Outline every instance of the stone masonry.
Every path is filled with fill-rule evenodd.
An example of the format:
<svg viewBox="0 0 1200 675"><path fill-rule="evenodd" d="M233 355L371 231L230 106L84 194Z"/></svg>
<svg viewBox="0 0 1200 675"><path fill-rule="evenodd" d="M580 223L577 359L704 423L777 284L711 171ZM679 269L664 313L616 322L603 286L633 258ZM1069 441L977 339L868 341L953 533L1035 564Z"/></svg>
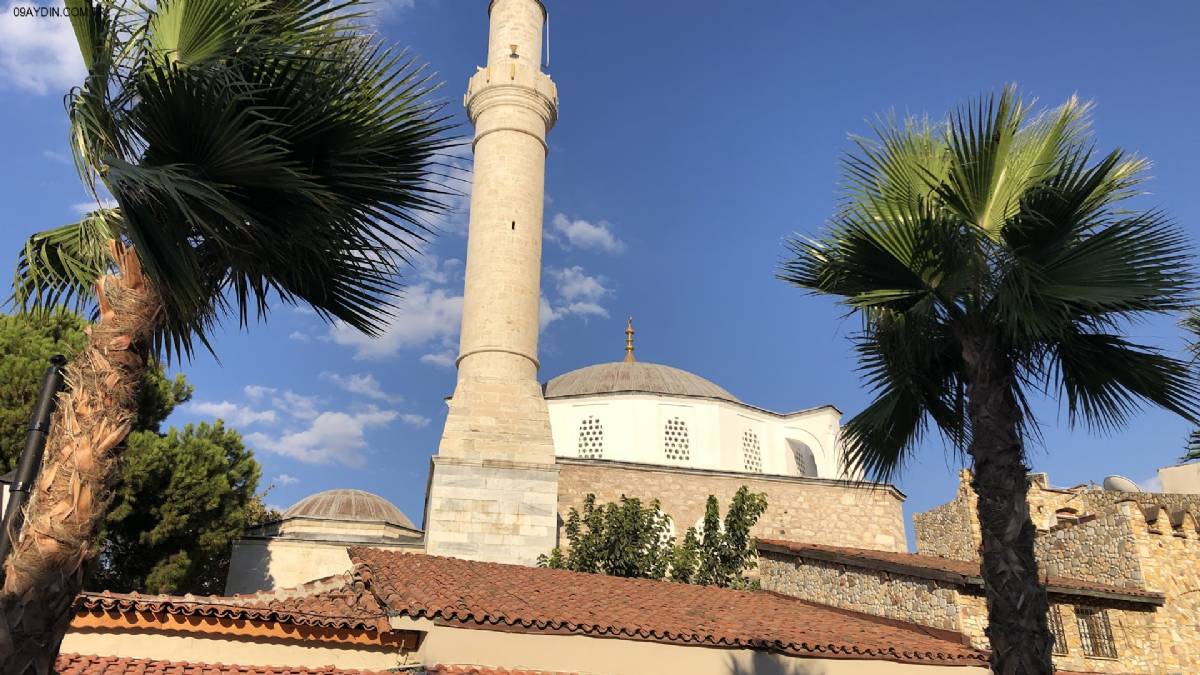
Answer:
<svg viewBox="0 0 1200 675"><path fill-rule="evenodd" d="M603 460L587 460L559 457L558 513L560 527L572 508L581 509L586 494L594 493L600 503L618 500L621 495L640 498L644 503L657 498L666 514L672 517L678 538L703 517L707 495L716 495L723 513L739 486L746 485L751 491L767 493L768 508L752 531L755 537L787 539L891 551L903 551L906 545L902 507L904 495L893 487L827 479L745 474L701 469L633 464Z"/></svg>
<svg viewBox="0 0 1200 675"><path fill-rule="evenodd" d="M1055 658L1061 668L1104 673L1200 673L1200 527L1196 524L1200 508L1200 495L1127 492L1100 489L1086 485L1062 489L1050 487L1045 474L1031 474L1029 496L1030 514L1038 531L1035 543L1040 573L1084 579L1115 586L1163 593L1165 603L1152 612L1113 608L1108 609L1119 657L1116 661L1085 656L1080 648ZM963 471L955 500L914 517L918 552L962 560L978 560L979 529L969 471ZM971 633L968 625L984 626L986 611L981 597L973 610L964 611L964 632ZM1068 641L1080 639L1073 606L1060 608Z"/></svg>
<svg viewBox="0 0 1200 675"><path fill-rule="evenodd" d="M537 380L542 221L547 134L557 119L558 99L555 85L539 68L545 10L539 0L492 0L489 9L488 63L471 76L464 102L475 131L473 146L474 157L458 376L441 442L432 467L425 518L427 552L483 560L529 564L554 544L554 511L540 508L539 497L553 504L557 474L548 411ZM522 494L535 501L522 512Z"/></svg>
<svg viewBox="0 0 1200 675"><path fill-rule="evenodd" d="M894 568L876 569L857 561L837 561L812 558L780 551L759 549L759 579L763 588L820 603L956 633L976 648L988 650L986 600L981 586L932 570L905 572ZM1162 608L1151 602L1136 602L1053 591L1049 596L1053 609L1061 619L1065 651L1054 656L1056 667L1063 670L1096 673L1133 673L1144 674L1195 672L1191 670L1178 670L1176 660L1167 656L1172 645L1164 644ZM1084 653L1083 639L1075 617L1080 608L1099 608L1108 615L1117 655L1115 659L1090 656Z"/></svg>

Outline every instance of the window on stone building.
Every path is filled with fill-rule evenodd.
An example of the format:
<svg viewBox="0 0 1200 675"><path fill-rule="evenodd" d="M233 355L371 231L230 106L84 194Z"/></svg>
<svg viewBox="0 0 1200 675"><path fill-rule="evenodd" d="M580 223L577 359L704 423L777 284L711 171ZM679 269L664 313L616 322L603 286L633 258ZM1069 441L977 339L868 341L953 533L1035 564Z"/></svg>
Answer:
<svg viewBox="0 0 1200 675"><path fill-rule="evenodd" d="M1064 628L1062 622L1060 607L1057 605L1051 605L1048 615L1048 623L1054 640L1052 648L1052 653L1058 655L1066 655L1068 652Z"/></svg>
<svg viewBox="0 0 1200 675"><path fill-rule="evenodd" d="M690 457L690 446L687 428L685 422L676 416L666 422L664 430L664 452L667 459L675 461L687 461Z"/></svg>
<svg viewBox="0 0 1200 675"><path fill-rule="evenodd" d="M761 449L758 437L752 430L746 430L743 435L743 447L744 467L746 471L762 473L762 458Z"/></svg>
<svg viewBox="0 0 1200 675"><path fill-rule="evenodd" d="M1076 606L1075 613L1082 643L1083 652L1088 656L1117 659L1116 648L1107 611L1099 608Z"/></svg>
<svg viewBox="0 0 1200 675"><path fill-rule="evenodd" d="M602 458L604 446L603 427L599 419L590 415L580 423L578 439L578 457L590 459Z"/></svg>

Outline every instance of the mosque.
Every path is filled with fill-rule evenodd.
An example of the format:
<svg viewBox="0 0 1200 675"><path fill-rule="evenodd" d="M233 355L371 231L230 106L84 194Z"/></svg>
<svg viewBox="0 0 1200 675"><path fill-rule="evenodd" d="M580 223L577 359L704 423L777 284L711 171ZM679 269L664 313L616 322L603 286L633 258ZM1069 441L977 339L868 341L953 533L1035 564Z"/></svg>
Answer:
<svg viewBox="0 0 1200 675"><path fill-rule="evenodd" d="M470 77L464 104L476 133L458 376L440 443L432 457L421 525L380 496L347 488L304 497L272 522L247 532L233 547L225 597L155 596L101 592L80 594L56 670L67 673L359 675L404 672L438 675L527 675L681 673L696 675L902 675L987 673L986 610L979 573L979 527L968 473L953 501L916 517L918 553L907 552L902 493L893 486L868 482L843 465L838 442L841 412L828 403L780 413L748 403L701 375L637 359L631 319L622 359L539 379L538 341L545 156L559 109L558 88L540 66L546 8L541 0L490 0L487 62ZM1155 494L1082 486L1054 489L1044 475L1032 475L1031 504L1050 599L1055 661L1060 673L1200 673L1200 494ZM562 542L565 515L593 493L601 503L625 496L659 500L677 535L700 521L709 494L725 504L742 485L767 495L768 507L755 526L762 590L745 591L536 568L535 559Z"/></svg>
<svg viewBox="0 0 1200 675"><path fill-rule="evenodd" d="M535 464L527 484L505 464L482 455L477 464L451 464L452 481L435 474L426 512L460 508L430 533L416 529L411 519L384 498L357 490L333 490L309 496L285 511L281 520L254 529L234 546L227 593L242 593L302 583L348 569L347 544L415 551L435 549L462 557L528 565L558 544L562 520L590 492L605 500L625 495L660 500L678 534L700 522L708 494L727 500L742 484L768 495L769 510L759 521L757 534L899 551L904 545L900 493L893 488L848 479L837 446L840 412L830 404L780 413L745 403L722 387L698 375L670 366L636 360L633 323L629 321L623 360L589 366L554 377L540 387L554 453L550 472ZM447 470L435 456L434 472ZM493 500L476 499L482 492Z"/></svg>

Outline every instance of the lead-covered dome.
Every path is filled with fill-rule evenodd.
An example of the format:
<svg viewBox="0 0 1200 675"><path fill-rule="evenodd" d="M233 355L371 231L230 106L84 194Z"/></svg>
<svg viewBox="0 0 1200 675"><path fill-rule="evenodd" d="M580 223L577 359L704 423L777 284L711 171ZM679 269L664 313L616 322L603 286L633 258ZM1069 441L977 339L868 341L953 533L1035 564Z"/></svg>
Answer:
<svg viewBox="0 0 1200 675"><path fill-rule="evenodd" d="M382 497L366 491L354 489L335 489L321 492L305 497L283 512L283 519L297 517L348 521L389 523L414 530L413 522L397 507Z"/></svg>
<svg viewBox="0 0 1200 675"><path fill-rule="evenodd" d="M645 393L717 399L735 402L741 402L725 389L706 379L690 372L660 364L627 361L598 364L571 371L550 380L544 387L544 395L547 399L565 397L613 393Z"/></svg>

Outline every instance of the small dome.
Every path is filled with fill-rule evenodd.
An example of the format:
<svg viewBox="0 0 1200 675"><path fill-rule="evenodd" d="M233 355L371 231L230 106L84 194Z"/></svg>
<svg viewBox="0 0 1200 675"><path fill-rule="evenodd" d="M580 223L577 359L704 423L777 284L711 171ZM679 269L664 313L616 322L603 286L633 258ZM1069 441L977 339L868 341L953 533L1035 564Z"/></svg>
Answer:
<svg viewBox="0 0 1200 675"><path fill-rule="evenodd" d="M413 524L398 507L382 497L365 491L353 489L335 489L321 492L305 497L283 512L283 518L300 517L322 519L367 522L385 522L411 529L415 529Z"/></svg>
<svg viewBox="0 0 1200 675"><path fill-rule="evenodd" d="M659 364L626 361L594 365L571 371L550 380L544 387L544 395L546 399L564 397L623 392L651 393L678 396L711 398L734 402L741 402L725 389L706 379L681 369Z"/></svg>

